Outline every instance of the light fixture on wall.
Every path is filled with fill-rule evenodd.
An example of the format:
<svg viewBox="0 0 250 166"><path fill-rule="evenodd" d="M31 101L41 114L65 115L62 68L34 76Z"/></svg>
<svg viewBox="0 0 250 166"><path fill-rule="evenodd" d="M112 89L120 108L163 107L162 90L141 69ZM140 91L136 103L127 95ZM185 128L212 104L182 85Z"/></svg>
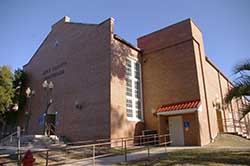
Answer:
<svg viewBox="0 0 250 166"><path fill-rule="evenodd" d="M221 106L221 102L218 96L216 94L216 97L212 103L214 108L217 110L220 110Z"/></svg>
<svg viewBox="0 0 250 166"><path fill-rule="evenodd" d="M75 107L80 110L82 109L82 105L79 103L80 102L76 100L75 103Z"/></svg>

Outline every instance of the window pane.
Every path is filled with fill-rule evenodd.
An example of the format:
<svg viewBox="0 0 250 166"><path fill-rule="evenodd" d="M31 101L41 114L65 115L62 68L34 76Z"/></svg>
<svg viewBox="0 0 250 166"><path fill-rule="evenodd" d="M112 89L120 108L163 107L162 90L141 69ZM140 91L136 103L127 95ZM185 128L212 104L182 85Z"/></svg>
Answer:
<svg viewBox="0 0 250 166"><path fill-rule="evenodd" d="M140 73L141 69L140 63L132 59L126 59L126 94L127 98L126 105L127 117L136 117L139 119L143 118L142 117L141 106L141 90Z"/></svg>
<svg viewBox="0 0 250 166"><path fill-rule="evenodd" d="M132 109L127 108L127 117L133 117Z"/></svg>
<svg viewBox="0 0 250 166"><path fill-rule="evenodd" d="M133 117L132 104L132 100L128 99L126 101L126 106L127 116L129 117Z"/></svg>
<svg viewBox="0 0 250 166"><path fill-rule="evenodd" d="M136 117L139 119L141 119L141 103L139 99L138 102L137 100L135 104L136 110Z"/></svg>
<svg viewBox="0 0 250 166"><path fill-rule="evenodd" d="M126 59L126 76L131 76L132 75L131 66L131 61L128 59Z"/></svg>
<svg viewBox="0 0 250 166"><path fill-rule="evenodd" d="M132 89L127 87L126 90L126 95L132 97Z"/></svg>
<svg viewBox="0 0 250 166"><path fill-rule="evenodd" d="M141 96L140 86L140 82L138 81L136 81L135 86L135 94L136 98L140 98Z"/></svg>
<svg viewBox="0 0 250 166"><path fill-rule="evenodd" d="M135 78L139 79L140 77L140 66L138 62L136 62L135 65L135 71L134 69L135 74Z"/></svg>
<svg viewBox="0 0 250 166"><path fill-rule="evenodd" d="M126 101L126 106L132 108L132 100L128 99Z"/></svg>
<svg viewBox="0 0 250 166"><path fill-rule="evenodd" d="M128 79L126 79L126 85L127 87L131 87L132 89L132 80Z"/></svg>
<svg viewBox="0 0 250 166"><path fill-rule="evenodd" d="M132 76L132 72L130 68L126 68L126 77L131 76Z"/></svg>
<svg viewBox="0 0 250 166"><path fill-rule="evenodd" d="M132 80L128 79L126 79L126 95L128 96L132 96Z"/></svg>
<svg viewBox="0 0 250 166"><path fill-rule="evenodd" d="M143 118L142 117L141 110L136 110L136 117L139 119Z"/></svg>
<svg viewBox="0 0 250 166"><path fill-rule="evenodd" d="M126 66L129 68L131 68L131 60L127 59L126 60Z"/></svg>

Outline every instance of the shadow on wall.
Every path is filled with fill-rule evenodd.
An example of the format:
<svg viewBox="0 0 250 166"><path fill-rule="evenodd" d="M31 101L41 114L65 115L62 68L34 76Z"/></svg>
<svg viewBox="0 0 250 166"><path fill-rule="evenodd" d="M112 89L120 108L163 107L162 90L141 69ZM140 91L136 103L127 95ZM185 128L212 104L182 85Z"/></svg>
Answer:
<svg viewBox="0 0 250 166"><path fill-rule="evenodd" d="M126 45L114 39L113 43L112 44L112 56L113 54L111 61L112 66L111 71L111 78L116 77L120 80L125 80L126 74L126 57L131 56L133 56L133 53L131 48L130 48Z"/></svg>
<svg viewBox="0 0 250 166"><path fill-rule="evenodd" d="M132 137L140 135L142 135L142 130L144 130L144 123L142 122L128 121L126 115L124 111L123 112L120 106L115 107L117 108L112 107L112 120L111 118L112 124L111 122L112 128L112 134L113 138L128 137Z"/></svg>
<svg viewBox="0 0 250 166"><path fill-rule="evenodd" d="M111 109L111 126L112 132L111 134L113 138L124 137L132 137L137 135L141 135L144 128L144 126L143 122L128 121L127 119L126 110L126 59L128 56L137 57L137 51L134 50L125 44L118 40L114 39L112 41L112 47L111 68L111 77L113 92L112 96L113 94ZM116 92L119 91L119 94Z"/></svg>

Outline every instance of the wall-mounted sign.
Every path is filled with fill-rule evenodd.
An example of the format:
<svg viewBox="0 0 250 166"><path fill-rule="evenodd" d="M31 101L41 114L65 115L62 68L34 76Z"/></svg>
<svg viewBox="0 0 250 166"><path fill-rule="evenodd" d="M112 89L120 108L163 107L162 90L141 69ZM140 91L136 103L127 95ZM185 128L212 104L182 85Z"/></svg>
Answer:
<svg viewBox="0 0 250 166"><path fill-rule="evenodd" d="M63 62L61 63L48 68L42 72L42 76L43 75L45 80L47 80L61 75L64 74L64 69L67 64L67 62Z"/></svg>
<svg viewBox="0 0 250 166"><path fill-rule="evenodd" d="M187 132L190 127L190 125L189 121L184 121L184 125L183 123L184 127L184 128Z"/></svg>
<svg viewBox="0 0 250 166"><path fill-rule="evenodd" d="M43 115L39 117L38 122L41 127L43 125L45 120L45 116Z"/></svg>

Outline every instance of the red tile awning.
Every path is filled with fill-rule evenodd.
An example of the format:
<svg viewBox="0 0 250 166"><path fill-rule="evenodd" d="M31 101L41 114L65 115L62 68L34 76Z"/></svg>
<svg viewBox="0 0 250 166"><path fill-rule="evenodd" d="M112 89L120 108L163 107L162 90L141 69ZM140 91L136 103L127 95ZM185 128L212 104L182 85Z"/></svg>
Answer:
<svg viewBox="0 0 250 166"><path fill-rule="evenodd" d="M156 113L160 113L172 111L182 110L193 109L198 109L198 108L200 104L200 100L195 100L193 101L189 101L177 103L173 104L163 105L156 110Z"/></svg>

